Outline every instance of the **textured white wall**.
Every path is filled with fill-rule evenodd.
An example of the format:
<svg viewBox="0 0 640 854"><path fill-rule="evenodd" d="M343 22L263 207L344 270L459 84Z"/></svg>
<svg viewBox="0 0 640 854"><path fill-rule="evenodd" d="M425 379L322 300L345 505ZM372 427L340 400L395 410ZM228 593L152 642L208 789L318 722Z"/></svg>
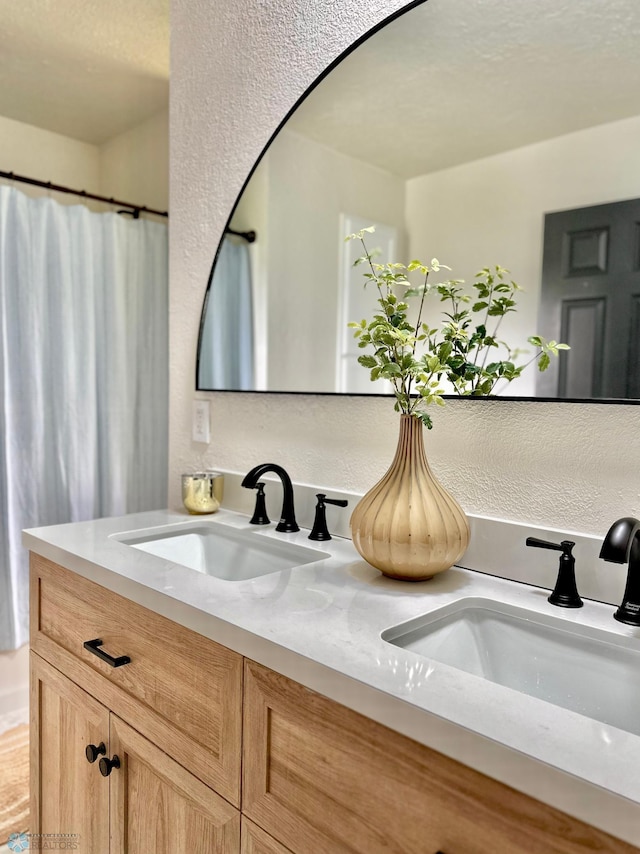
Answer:
<svg viewBox="0 0 640 854"><path fill-rule="evenodd" d="M163 111L99 147L79 140L0 116L0 169L22 175L124 200L166 210L168 206L168 112ZM56 200L64 204L79 204L77 197L53 193ZM22 192L41 197L43 191L23 184L16 184ZM98 203L88 203L91 209L104 212L105 206Z"/></svg>
<svg viewBox="0 0 640 854"><path fill-rule="evenodd" d="M100 167L98 149L90 144L4 117L0 115L0 169L44 181L49 181L96 193L100 193ZM17 184L22 192L42 195L42 190L31 188L27 185ZM77 199L57 194L56 199L63 203L77 203Z"/></svg>
<svg viewBox="0 0 640 854"><path fill-rule="evenodd" d="M125 201L161 210L168 210L168 182L169 119L167 110L164 110L99 146L101 193Z"/></svg>
<svg viewBox="0 0 640 854"><path fill-rule="evenodd" d="M208 447L191 443L191 402L194 396L195 354L200 310L212 258L229 211L256 157L282 117L317 74L356 37L404 3L382 0L365 6L355 0L330 0L301 3L297 0L222 0L214 5L204 0L174 0L172 14L171 146L171 335L170 506L180 506L179 473L206 465L245 471L255 463L274 460L286 466L294 480L364 492L389 463L396 441L396 418L388 401L382 399L212 393L213 421L212 444ZM640 514L640 409L633 406L456 401L435 414L436 427L426 440L433 468L468 511L589 533L603 533L617 515Z"/></svg>

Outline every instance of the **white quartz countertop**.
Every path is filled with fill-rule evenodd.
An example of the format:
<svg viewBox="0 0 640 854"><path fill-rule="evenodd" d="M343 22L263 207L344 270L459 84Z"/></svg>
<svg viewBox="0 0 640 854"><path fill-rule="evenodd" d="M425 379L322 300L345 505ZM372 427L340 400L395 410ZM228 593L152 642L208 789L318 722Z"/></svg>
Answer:
<svg viewBox="0 0 640 854"><path fill-rule="evenodd" d="M350 540L337 538L328 542L310 543L307 529L294 534L277 534L273 524L257 531L243 515L223 510L211 518L216 525L253 529L257 537L275 538L326 552L329 557L307 565L244 581L224 581L136 549L116 539L123 534L166 525L193 525L195 517L179 512L161 511L27 530L22 537L25 547L289 677L385 725L631 843L640 845L640 737L392 645L381 638L383 630L471 596L488 599L558 617L559 610L545 601L549 591L455 567L428 582L408 583L387 579L360 558ZM562 612L561 617L637 640L640 650L640 630L614 623L611 606L586 600L583 609ZM207 517L199 517L197 523L207 525Z"/></svg>

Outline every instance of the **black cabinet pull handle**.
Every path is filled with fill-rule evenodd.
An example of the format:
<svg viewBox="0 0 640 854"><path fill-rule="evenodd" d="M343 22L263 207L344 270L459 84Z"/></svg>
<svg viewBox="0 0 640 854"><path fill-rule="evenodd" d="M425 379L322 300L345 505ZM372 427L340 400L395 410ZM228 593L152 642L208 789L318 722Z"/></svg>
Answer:
<svg viewBox="0 0 640 854"><path fill-rule="evenodd" d="M114 768L120 768L120 761L118 756L114 755L112 759L104 757L100 759L99 764L99 768L100 772L103 777L108 777Z"/></svg>
<svg viewBox="0 0 640 854"><path fill-rule="evenodd" d="M88 744L85 749L85 754L86 758L89 763L93 763L97 760L100 755L106 755L106 747L103 741L98 745Z"/></svg>
<svg viewBox="0 0 640 854"><path fill-rule="evenodd" d="M103 661L113 667L119 667L127 664L131 661L130 657L125 655L116 657L111 656L103 650L99 648L103 643L102 639L94 639L83 643L83 647L88 651L95 655Z"/></svg>

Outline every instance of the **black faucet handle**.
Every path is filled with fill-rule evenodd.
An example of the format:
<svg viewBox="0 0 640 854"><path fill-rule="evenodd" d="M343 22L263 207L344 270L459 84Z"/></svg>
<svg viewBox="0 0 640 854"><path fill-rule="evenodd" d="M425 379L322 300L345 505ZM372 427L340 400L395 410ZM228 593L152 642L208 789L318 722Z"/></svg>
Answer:
<svg viewBox="0 0 640 854"><path fill-rule="evenodd" d="M250 524L259 525L268 525L270 522L266 509L266 500L264 491L265 483L263 482L258 482L254 488L257 490L256 501L253 515L250 521Z"/></svg>
<svg viewBox="0 0 640 854"><path fill-rule="evenodd" d="M332 539L327 527L326 518L326 504L344 507L348 506L348 500L327 498L325 494L319 492L316 496L317 500L314 524L311 532L308 538L317 541L324 541Z"/></svg>
<svg viewBox="0 0 640 854"><path fill-rule="evenodd" d="M553 550L561 551L565 554L571 556L572 550L575 545L575 541L564 540L560 543L556 543L533 537L528 537L525 544L528 546Z"/></svg>
<svg viewBox="0 0 640 854"><path fill-rule="evenodd" d="M325 504L329 504L337 506L344 507L348 506L348 500L327 498L325 494L315 494L319 504L321 500Z"/></svg>
<svg viewBox="0 0 640 854"><path fill-rule="evenodd" d="M583 602L578 593L575 578L575 559L571 553L575 545L574 541L564 540L559 543L555 543L529 536L526 540L526 545L539 548L561 551L557 580L553 591L548 598L549 602L554 605L567 608L578 608L583 606Z"/></svg>

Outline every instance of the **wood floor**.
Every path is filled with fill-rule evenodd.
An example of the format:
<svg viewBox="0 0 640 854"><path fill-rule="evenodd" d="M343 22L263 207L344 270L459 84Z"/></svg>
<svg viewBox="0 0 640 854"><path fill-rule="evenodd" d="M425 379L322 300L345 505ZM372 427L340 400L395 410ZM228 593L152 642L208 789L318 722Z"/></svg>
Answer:
<svg viewBox="0 0 640 854"><path fill-rule="evenodd" d="M29 827L29 733L28 726L23 724L6 731L0 735L0 846L4 845L11 833L28 831Z"/></svg>

